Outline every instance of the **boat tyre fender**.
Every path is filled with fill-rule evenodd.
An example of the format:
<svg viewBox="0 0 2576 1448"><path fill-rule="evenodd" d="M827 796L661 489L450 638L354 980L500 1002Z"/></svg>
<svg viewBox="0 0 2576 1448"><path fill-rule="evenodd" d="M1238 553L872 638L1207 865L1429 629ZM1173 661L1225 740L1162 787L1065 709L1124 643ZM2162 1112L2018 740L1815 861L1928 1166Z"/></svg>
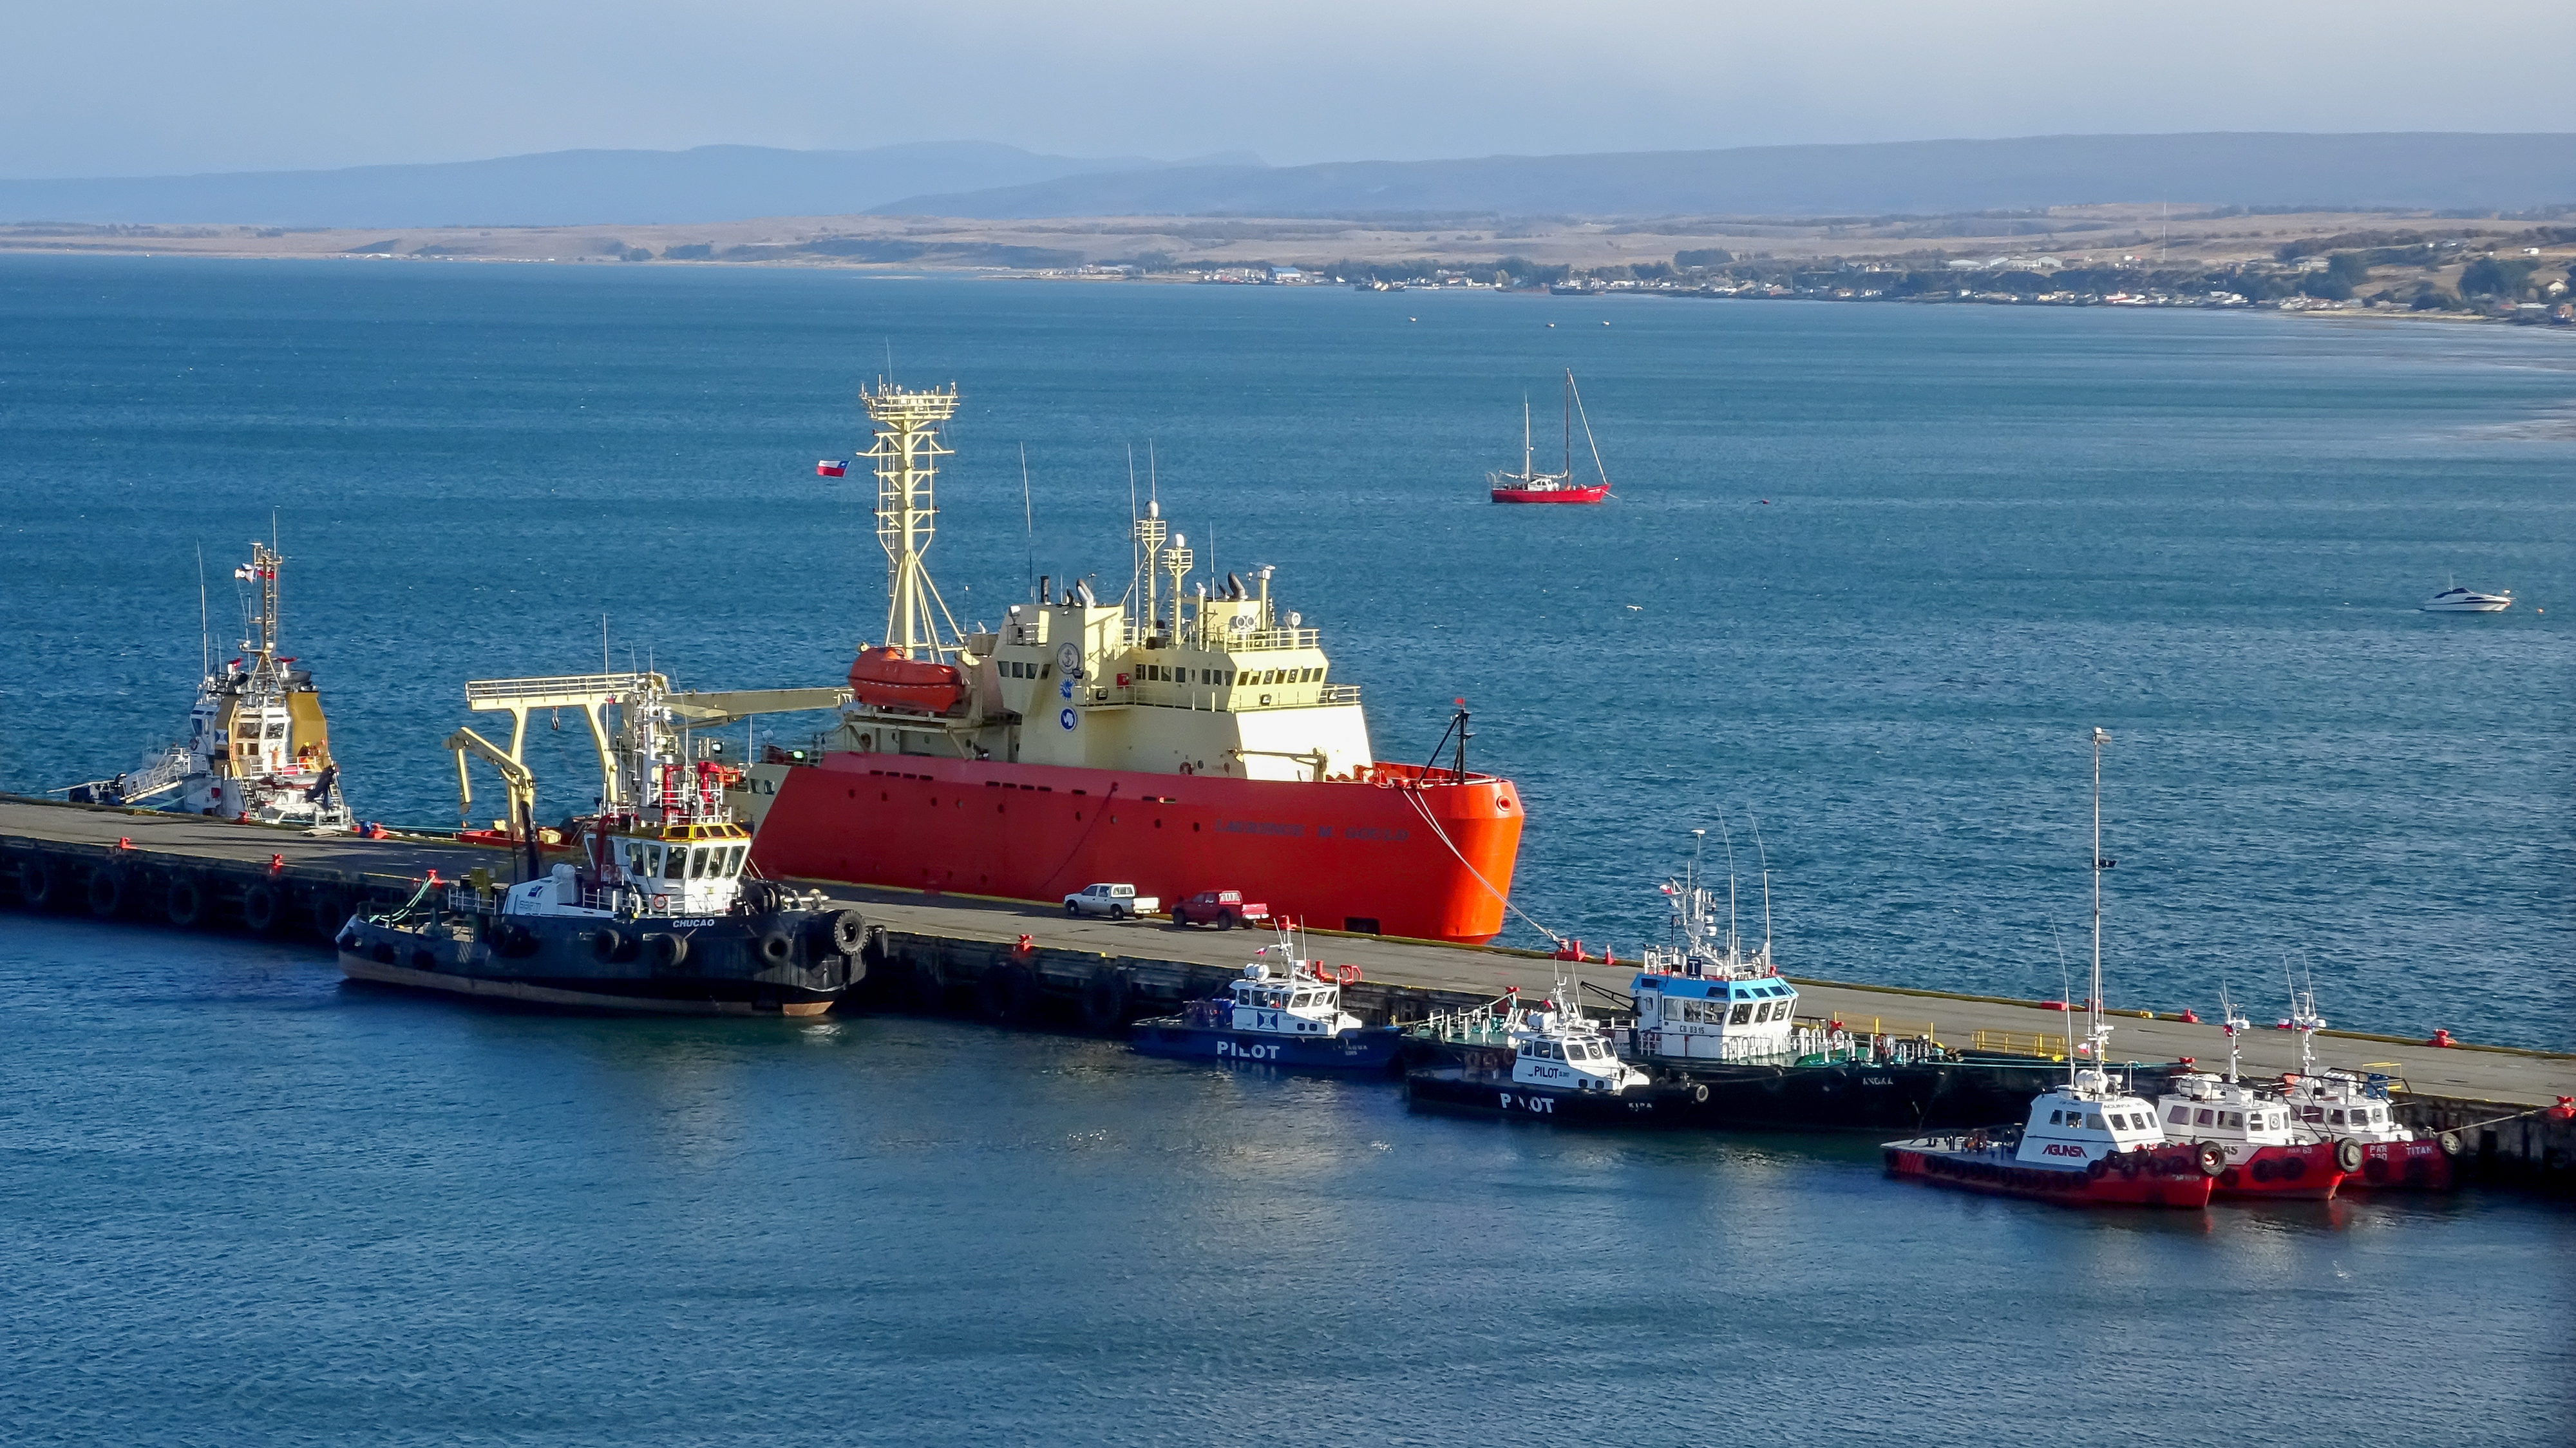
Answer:
<svg viewBox="0 0 2576 1448"><path fill-rule="evenodd" d="M1691 1097L1694 1104L1705 1105L1709 1098L1709 1089L1705 1083L1694 1083L1691 1088Z"/></svg>
<svg viewBox="0 0 2576 1448"><path fill-rule="evenodd" d="M182 928L193 928L202 922L205 908L205 892L199 882L190 875L180 875L170 880L165 895L165 911L170 924Z"/></svg>
<svg viewBox="0 0 2576 1448"><path fill-rule="evenodd" d="M245 889L241 902L243 925L254 935L266 935L277 925L281 912L277 888L263 880L252 884Z"/></svg>
<svg viewBox="0 0 2576 1448"><path fill-rule="evenodd" d="M833 913L829 918L829 934L832 951L837 954L856 956L862 951L866 938L866 929L863 917L858 911L845 909Z"/></svg>
<svg viewBox="0 0 2576 1448"><path fill-rule="evenodd" d="M533 953L535 943L533 934L524 925L514 921L504 920L495 923L490 929L487 939L492 951L506 958L518 958Z"/></svg>
<svg viewBox="0 0 2576 1448"><path fill-rule="evenodd" d="M2108 1174L2112 1168L2111 1156L2107 1155L2089 1161L2086 1167L2086 1174L2090 1179L2099 1180Z"/></svg>
<svg viewBox="0 0 2576 1448"><path fill-rule="evenodd" d="M22 899L29 909L39 911L51 909L58 903L56 874L50 864L40 859L29 859L19 864L17 879Z"/></svg>
<svg viewBox="0 0 2576 1448"><path fill-rule="evenodd" d="M689 943L684 936L672 933L656 932L643 936L643 944L646 955L657 971L668 972L681 966L688 959Z"/></svg>
<svg viewBox="0 0 2576 1448"><path fill-rule="evenodd" d="M609 926L601 926L591 936L591 947L594 958L602 964L612 963L619 959L627 944L620 932Z"/></svg>
<svg viewBox="0 0 2576 1448"><path fill-rule="evenodd" d="M774 928L762 932L758 938L756 946L757 953L762 963L768 966L778 966L787 964L793 956L793 944L785 932Z"/></svg>
<svg viewBox="0 0 2576 1448"><path fill-rule="evenodd" d="M2334 1159L2339 1169L2348 1174L2361 1171L2366 1152L2359 1140L2344 1138L2337 1141L2334 1150Z"/></svg>
<svg viewBox="0 0 2576 1448"><path fill-rule="evenodd" d="M2223 1146L2216 1142L2203 1142L2197 1150L2196 1157L2199 1168L2205 1176L2216 1178L2228 1170L2227 1154Z"/></svg>
<svg viewBox="0 0 2576 1448"><path fill-rule="evenodd" d="M122 911L126 895L125 883L122 873L114 869L98 869L90 873L86 889L86 903L91 914L102 919L112 919Z"/></svg>
<svg viewBox="0 0 2576 1448"><path fill-rule="evenodd" d="M1036 985L1034 974L1026 967L1014 964L995 967L986 971L977 985L978 1004L988 1018L998 1021L1016 1021L1026 1017L1034 1000Z"/></svg>
<svg viewBox="0 0 2576 1448"><path fill-rule="evenodd" d="M1116 1031L1126 1024L1131 996L1130 984L1125 972L1104 966L1094 971L1085 984L1082 1000L1082 1011L1085 1024L1092 1029L1104 1032Z"/></svg>
<svg viewBox="0 0 2576 1448"><path fill-rule="evenodd" d="M2456 1131L2446 1131L2439 1134L2438 1143L2444 1154L2456 1158L2466 1151L2466 1140Z"/></svg>
<svg viewBox="0 0 2576 1448"><path fill-rule="evenodd" d="M348 918L349 910L345 897L339 890L329 887L317 888L309 897L307 904L309 919L317 936L326 940L335 939Z"/></svg>

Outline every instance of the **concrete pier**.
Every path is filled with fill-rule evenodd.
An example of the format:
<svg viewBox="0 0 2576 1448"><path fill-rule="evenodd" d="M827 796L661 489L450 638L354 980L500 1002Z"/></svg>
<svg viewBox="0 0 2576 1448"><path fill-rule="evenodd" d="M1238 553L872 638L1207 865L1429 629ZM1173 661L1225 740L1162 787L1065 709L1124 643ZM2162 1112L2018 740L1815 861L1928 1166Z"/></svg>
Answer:
<svg viewBox="0 0 2576 1448"><path fill-rule="evenodd" d="M452 881L479 867L507 879L514 863L506 850L421 838L369 840L0 795L0 904L183 928L236 930L324 947L353 907L407 899L431 870ZM861 1005L967 1011L1003 1022L1066 1021L1105 1031L1222 988L1266 938L1262 933L1178 928L1158 922L1075 919L1042 905L808 882L861 910L872 928ZM2331 1031L2317 1040L2322 1064L2387 1074L2401 1119L2423 1130L2461 1130L2481 1176L2576 1193L2576 1120L2557 1103L2576 1094L2576 1055ZM1310 952L1330 965L1358 965L1363 982L1345 993L1355 1013L1397 1023L1493 999L1511 986L1535 1000L1568 975L1623 1000L1633 969L1557 961L1535 952L1315 933ZM2062 1055L2070 1016L2037 1003L1792 977L1806 1011L1873 1034L1932 1037L1956 1049L1996 1055ZM2115 1011L2114 1060L2225 1062L2221 1028ZM2294 1034L2258 1028L2242 1052L2248 1074L2268 1077L2298 1065Z"/></svg>

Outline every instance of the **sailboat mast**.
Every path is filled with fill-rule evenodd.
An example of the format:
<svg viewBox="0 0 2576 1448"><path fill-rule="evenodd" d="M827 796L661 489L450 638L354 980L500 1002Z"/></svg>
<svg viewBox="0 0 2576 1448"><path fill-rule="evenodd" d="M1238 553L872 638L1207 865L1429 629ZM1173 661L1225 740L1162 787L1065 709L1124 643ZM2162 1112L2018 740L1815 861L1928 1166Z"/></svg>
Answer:
<svg viewBox="0 0 2576 1448"><path fill-rule="evenodd" d="M2098 1044L2102 1009L2102 923L2101 878L2104 866L2101 848L2101 750L2111 737L2097 725L2093 732L2093 835L2092 858L2093 890L2093 962L2088 1008L2092 1030ZM2103 1063L2098 1059L2093 1063L2098 1069Z"/></svg>
<svg viewBox="0 0 2576 1448"><path fill-rule="evenodd" d="M1525 394L1524 405L1524 466L1522 478L1526 483L1534 467L1534 450L1531 429L1531 411L1529 402Z"/></svg>
<svg viewBox="0 0 2576 1448"><path fill-rule="evenodd" d="M1565 372L1566 384L1564 395L1564 476L1568 483L1572 483L1571 456L1570 444L1573 398L1573 385L1569 367Z"/></svg>

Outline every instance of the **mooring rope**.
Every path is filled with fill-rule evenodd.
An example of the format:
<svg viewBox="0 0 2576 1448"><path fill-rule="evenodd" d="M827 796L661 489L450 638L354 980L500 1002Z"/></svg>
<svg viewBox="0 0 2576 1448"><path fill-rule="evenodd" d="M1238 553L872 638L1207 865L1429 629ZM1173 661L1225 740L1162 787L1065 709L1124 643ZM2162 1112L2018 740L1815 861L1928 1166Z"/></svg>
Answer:
<svg viewBox="0 0 2576 1448"><path fill-rule="evenodd" d="M1418 790L1403 788L1407 801L1431 828L1444 845L1476 881L1499 901L1506 909L1553 942L1560 950L1566 947L1568 941L1533 918L1511 901L1508 895L1485 878L1458 848L1420 798Z"/></svg>

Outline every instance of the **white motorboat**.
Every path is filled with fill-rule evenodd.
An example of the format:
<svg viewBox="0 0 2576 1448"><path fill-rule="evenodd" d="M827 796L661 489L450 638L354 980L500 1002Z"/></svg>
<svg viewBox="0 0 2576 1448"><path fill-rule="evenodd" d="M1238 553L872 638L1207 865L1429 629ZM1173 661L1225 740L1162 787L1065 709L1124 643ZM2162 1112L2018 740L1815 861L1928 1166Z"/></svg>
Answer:
<svg viewBox="0 0 2576 1448"><path fill-rule="evenodd" d="M2453 582L2442 591L2434 595L2421 605L2422 611L2441 612L2475 612L2482 613L2501 612L2510 607L2512 600L2510 589L2488 594L2460 586Z"/></svg>

